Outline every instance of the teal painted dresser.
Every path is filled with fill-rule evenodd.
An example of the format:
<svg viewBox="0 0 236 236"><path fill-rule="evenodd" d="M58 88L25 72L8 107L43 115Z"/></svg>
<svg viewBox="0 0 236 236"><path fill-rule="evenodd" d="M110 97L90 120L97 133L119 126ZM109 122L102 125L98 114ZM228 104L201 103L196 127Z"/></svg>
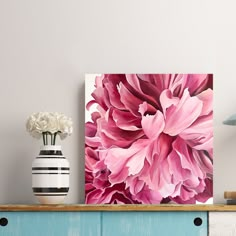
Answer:
<svg viewBox="0 0 236 236"><path fill-rule="evenodd" d="M209 211L221 211L230 206L192 205L102 205L58 205L54 206L44 205L0 205L0 236L78 236L186 236L207 236L209 231L208 219Z"/></svg>

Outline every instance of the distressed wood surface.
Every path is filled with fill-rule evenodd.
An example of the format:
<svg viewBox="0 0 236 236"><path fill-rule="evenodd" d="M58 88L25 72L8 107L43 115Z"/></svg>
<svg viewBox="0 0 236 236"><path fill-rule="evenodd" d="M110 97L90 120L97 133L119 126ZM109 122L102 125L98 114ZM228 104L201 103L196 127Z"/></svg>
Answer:
<svg viewBox="0 0 236 236"><path fill-rule="evenodd" d="M101 217L99 212L20 212L0 212L0 218L7 218L8 222L7 226L0 226L0 235L3 236L101 236Z"/></svg>
<svg viewBox="0 0 236 236"><path fill-rule="evenodd" d="M207 212L102 212L102 236L154 236L160 235L163 236L207 236L208 228L207 216ZM193 223L196 218L201 218L203 224L197 226Z"/></svg>
<svg viewBox="0 0 236 236"><path fill-rule="evenodd" d="M122 236L157 236L155 235L168 236L172 235L179 236L206 236L208 229L207 212L0 212L0 218L7 218L8 222L7 226L0 226L0 235L9 236L25 236L29 235L40 236L66 236ZM195 218L201 218L202 224L197 227L194 223Z"/></svg>
<svg viewBox="0 0 236 236"><path fill-rule="evenodd" d="M210 212L209 215L209 236L236 236L236 212Z"/></svg>
<svg viewBox="0 0 236 236"><path fill-rule="evenodd" d="M230 212L236 211L236 205L176 205L172 204L154 205L97 205L76 204L72 205L0 205L0 211L214 211L225 212L223 211Z"/></svg>

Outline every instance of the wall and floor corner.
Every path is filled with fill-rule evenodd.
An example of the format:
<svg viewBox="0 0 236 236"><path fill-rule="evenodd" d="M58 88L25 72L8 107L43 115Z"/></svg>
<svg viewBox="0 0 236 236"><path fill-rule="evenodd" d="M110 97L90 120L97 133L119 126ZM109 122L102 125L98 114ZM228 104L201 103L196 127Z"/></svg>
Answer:
<svg viewBox="0 0 236 236"><path fill-rule="evenodd" d="M0 203L31 203L35 201L31 188L31 163L39 151L40 141L32 139L25 130L25 123L28 116L34 111L60 111L72 117L74 124L74 134L62 142L64 154L68 157L71 165L71 188L66 203L84 203L84 74L109 72L114 73L124 72L155 73L214 73L214 203L224 203L223 191L236 189L235 158L236 128L222 125L222 121L236 111L236 102L234 70L236 63L235 59L236 49L236 34L234 30L236 23L236 17L234 13L236 3L231 0L226 3L200 0L196 2L192 0L170 1L159 0L141 1L65 1L48 0L39 2L26 0L18 1L0 1L0 30L1 34L0 47L0 105L1 109L0 136Z"/></svg>

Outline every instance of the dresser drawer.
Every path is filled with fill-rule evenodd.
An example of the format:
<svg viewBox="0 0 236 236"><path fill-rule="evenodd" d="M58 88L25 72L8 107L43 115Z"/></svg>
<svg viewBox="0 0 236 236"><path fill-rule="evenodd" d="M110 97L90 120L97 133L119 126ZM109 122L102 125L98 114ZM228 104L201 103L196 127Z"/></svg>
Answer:
<svg viewBox="0 0 236 236"><path fill-rule="evenodd" d="M0 212L0 222L3 226L0 226L0 235L3 236L67 236L100 236L100 212Z"/></svg>
<svg viewBox="0 0 236 236"><path fill-rule="evenodd" d="M102 235L105 236L207 236L208 229L207 216L207 212L102 212Z"/></svg>
<svg viewBox="0 0 236 236"><path fill-rule="evenodd" d="M236 236L236 212L209 212L209 236Z"/></svg>

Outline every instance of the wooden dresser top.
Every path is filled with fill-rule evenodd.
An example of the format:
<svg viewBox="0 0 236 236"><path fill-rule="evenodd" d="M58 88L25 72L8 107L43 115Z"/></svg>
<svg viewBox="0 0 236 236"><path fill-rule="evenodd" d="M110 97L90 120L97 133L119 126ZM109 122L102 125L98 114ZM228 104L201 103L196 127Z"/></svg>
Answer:
<svg viewBox="0 0 236 236"><path fill-rule="evenodd" d="M47 205L41 205L39 204L27 205L9 204L7 205L0 205L0 211L57 211L84 211L122 211L164 211L162 212L169 211L206 211L223 212L227 211L231 212L236 211L236 205L228 205L220 204L206 205L202 204L196 205L177 205L173 204L151 205L95 205L79 204Z"/></svg>

